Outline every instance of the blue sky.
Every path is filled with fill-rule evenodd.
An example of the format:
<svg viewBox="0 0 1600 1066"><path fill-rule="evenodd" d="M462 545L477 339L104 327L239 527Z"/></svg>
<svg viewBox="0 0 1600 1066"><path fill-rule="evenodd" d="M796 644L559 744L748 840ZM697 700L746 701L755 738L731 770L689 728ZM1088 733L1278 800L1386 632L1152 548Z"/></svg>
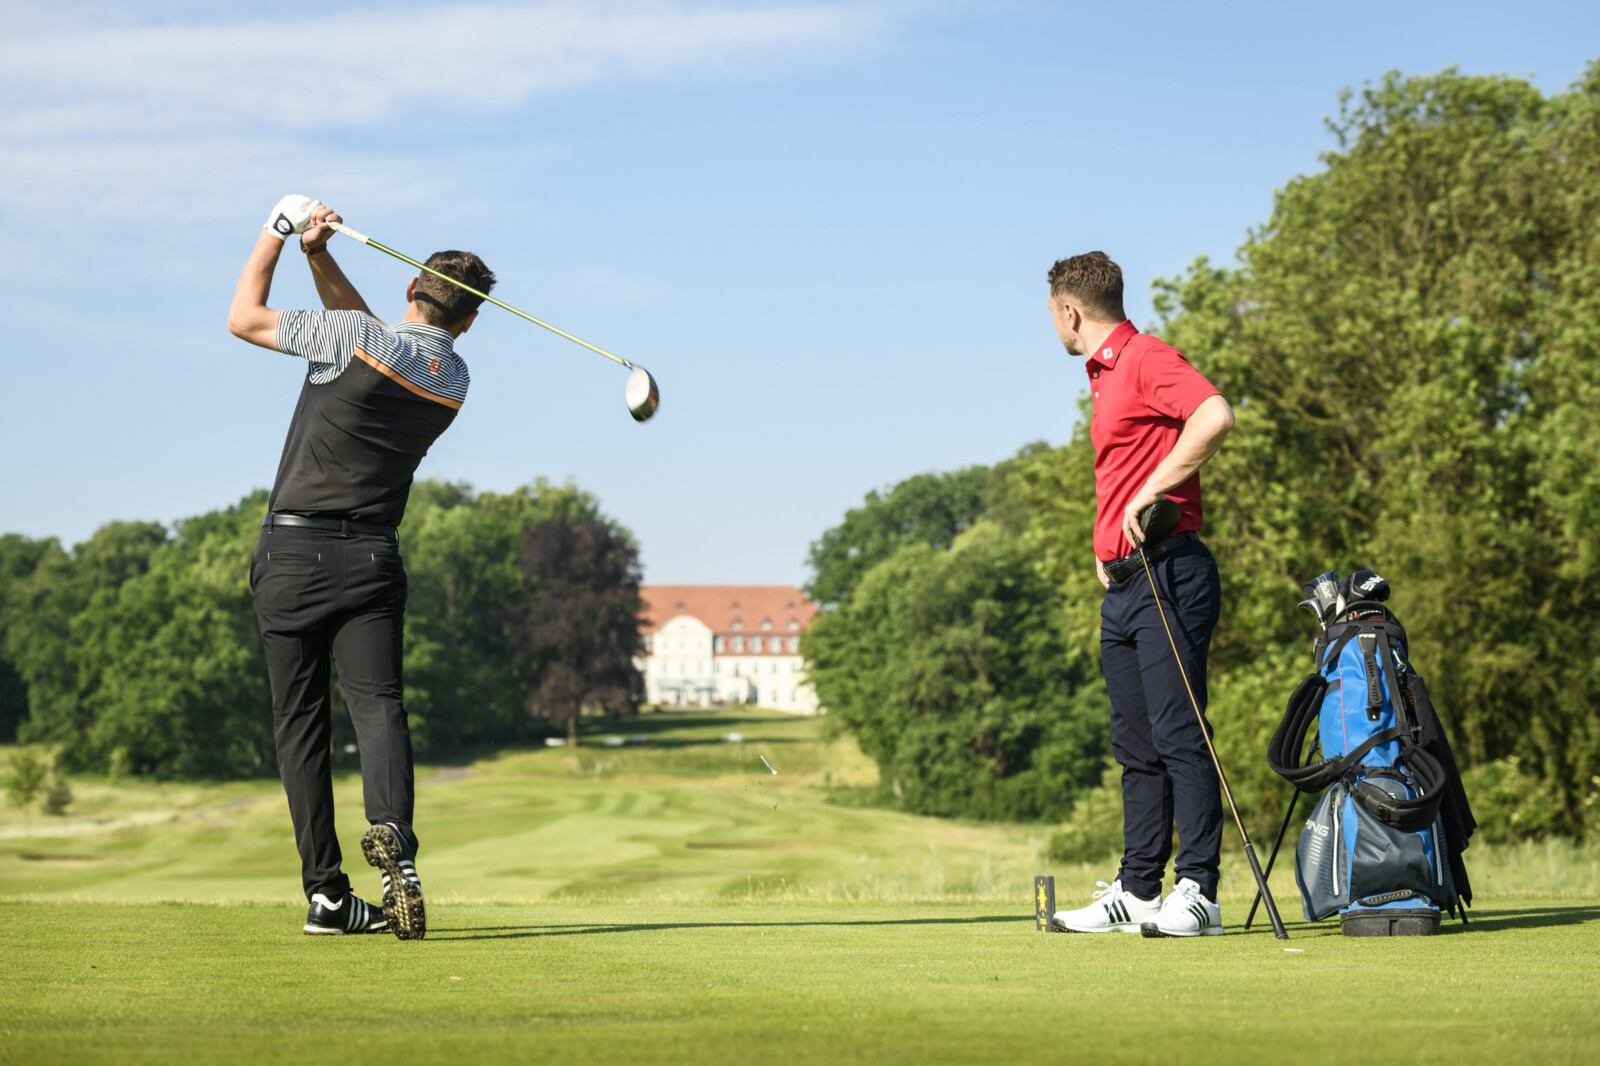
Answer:
<svg viewBox="0 0 1600 1066"><path fill-rule="evenodd" d="M108 519L173 519L223 506L272 479L304 365L233 340L224 329L230 289L270 205L288 191L321 197L365 233L418 257L445 246L477 250L501 276L495 295L652 369L664 392L660 416L640 427L625 413L620 367L490 307L460 346L474 373L470 400L418 473L504 491L541 475L586 487L639 536L651 582L778 583L803 580L807 545L868 491L921 471L998 461L1029 441L1069 437L1082 371L1061 352L1044 309L1044 272L1058 256L1101 247L1124 265L1134 321L1150 321L1149 283L1205 254L1223 262L1270 210L1274 188L1317 167L1340 91L1396 70L1518 74L1559 92L1600 52L1600 10L1591 3L1104 4L890 0L858 2L325 3L290 21L279 4L21 2L8 4L7 57L0 73L0 285L10 402L0 426L0 530L79 541ZM407 270L387 257L344 241L335 253L380 315L400 316ZM273 305L316 305L303 262L286 254Z"/></svg>

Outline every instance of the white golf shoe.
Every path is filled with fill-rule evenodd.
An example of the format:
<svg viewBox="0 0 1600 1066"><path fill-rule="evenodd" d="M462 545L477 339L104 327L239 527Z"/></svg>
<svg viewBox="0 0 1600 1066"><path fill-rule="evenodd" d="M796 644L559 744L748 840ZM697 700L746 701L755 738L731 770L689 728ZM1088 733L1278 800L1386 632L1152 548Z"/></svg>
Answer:
<svg viewBox="0 0 1600 1066"><path fill-rule="evenodd" d="M1160 910L1160 898L1144 900L1122 889L1120 878L1108 885L1102 881L1096 881L1102 888L1093 894L1096 902L1080 909L1056 912L1052 920L1055 928L1062 931L1088 933L1119 932L1133 933L1140 932L1142 923L1154 921Z"/></svg>
<svg viewBox="0 0 1600 1066"><path fill-rule="evenodd" d="M1182 878L1163 902L1154 920L1145 920L1141 930L1143 935L1150 938L1222 935L1224 931L1221 920L1219 904L1206 899L1197 883L1188 878Z"/></svg>

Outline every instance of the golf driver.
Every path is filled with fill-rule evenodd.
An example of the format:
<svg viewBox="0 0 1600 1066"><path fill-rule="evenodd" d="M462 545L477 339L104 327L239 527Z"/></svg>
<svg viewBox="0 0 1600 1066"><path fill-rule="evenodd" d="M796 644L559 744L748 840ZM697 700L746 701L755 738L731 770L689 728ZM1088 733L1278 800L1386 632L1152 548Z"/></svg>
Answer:
<svg viewBox="0 0 1600 1066"><path fill-rule="evenodd" d="M651 375L645 369L600 348L474 288L378 242L344 224L330 220L326 224L335 231L370 247L374 248L445 281L628 368L630 373L625 389L625 400L631 415L637 422L645 422L657 412L660 400L659 387Z"/></svg>
<svg viewBox="0 0 1600 1066"><path fill-rule="evenodd" d="M1261 897L1265 903L1276 939L1289 939L1284 926L1249 837L1243 825L1227 780L1191 686L1166 618L1166 614L1146 554L1141 536L1140 555L1169 643L1215 769L1225 798L1232 814ZM1140 530L1145 531L1164 526L1170 531L1176 524L1167 525L1169 518L1155 509L1176 510L1176 504L1164 498L1140 514Z"/></svg>

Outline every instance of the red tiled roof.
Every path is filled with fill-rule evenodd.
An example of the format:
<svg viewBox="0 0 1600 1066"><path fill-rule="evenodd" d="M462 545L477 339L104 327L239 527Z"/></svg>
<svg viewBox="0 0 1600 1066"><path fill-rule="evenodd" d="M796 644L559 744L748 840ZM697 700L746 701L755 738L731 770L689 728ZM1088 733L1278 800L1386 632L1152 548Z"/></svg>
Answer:
<svg viewBox="0 0 1600 1066"><path fill-rule="evenodd" d="M749 586L647 585L641 587L641 634L650 634L677 615L690 615L708 626L717 635L737 635L790 634L803 631L817 611L796 586ZM800 630L791 630L788 624L791 620L799 622ZM762 622L771 622L771 629L762 629Z"/></svg>

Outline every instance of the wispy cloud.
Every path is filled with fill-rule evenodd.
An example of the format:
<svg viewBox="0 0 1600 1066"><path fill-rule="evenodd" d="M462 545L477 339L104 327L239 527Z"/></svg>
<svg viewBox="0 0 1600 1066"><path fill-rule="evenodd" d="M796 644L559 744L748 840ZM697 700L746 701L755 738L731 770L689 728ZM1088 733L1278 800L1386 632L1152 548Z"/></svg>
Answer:
<svg viewBox="0 0 1600 1066"><path fill-rule="evenodd" d="M12 23L0 76L0 219L11 229L63 214L124 217L152 199L182 195L191 214L215 217L247 175L276 174L292 158L295 172L337 170L340 165L325 140L329 134L359 135L384 124L424 133L429 109L489 115L523 109L543 95L607 83L751 77L860 51L881 40L914 4L865 2L716 3L561 1L538 4L475 3L389 6L283 18L249 16L230 22L214 8L190 16L37 5L24 8ZM392 189L426 183L426 168L379 148L362 163Z"/></svg>
<svg viewBox="0 0 1600 1066"><path fill-rule="evenodd" d="M257 20L218 25L157 24L34 30L11 40L0 76L0 95L8 102L0 133L8 138L83 134L170 133L243 128L285 131L351 126L386 118L416 104L459 105L493 112L518 107L541 93L610 81L755 73L775 62L801 60L866 43L885 27L883 7L836 4L746 7L656 3L558 2L538 5L472 4L361 11L310 18Z"/></svg>

